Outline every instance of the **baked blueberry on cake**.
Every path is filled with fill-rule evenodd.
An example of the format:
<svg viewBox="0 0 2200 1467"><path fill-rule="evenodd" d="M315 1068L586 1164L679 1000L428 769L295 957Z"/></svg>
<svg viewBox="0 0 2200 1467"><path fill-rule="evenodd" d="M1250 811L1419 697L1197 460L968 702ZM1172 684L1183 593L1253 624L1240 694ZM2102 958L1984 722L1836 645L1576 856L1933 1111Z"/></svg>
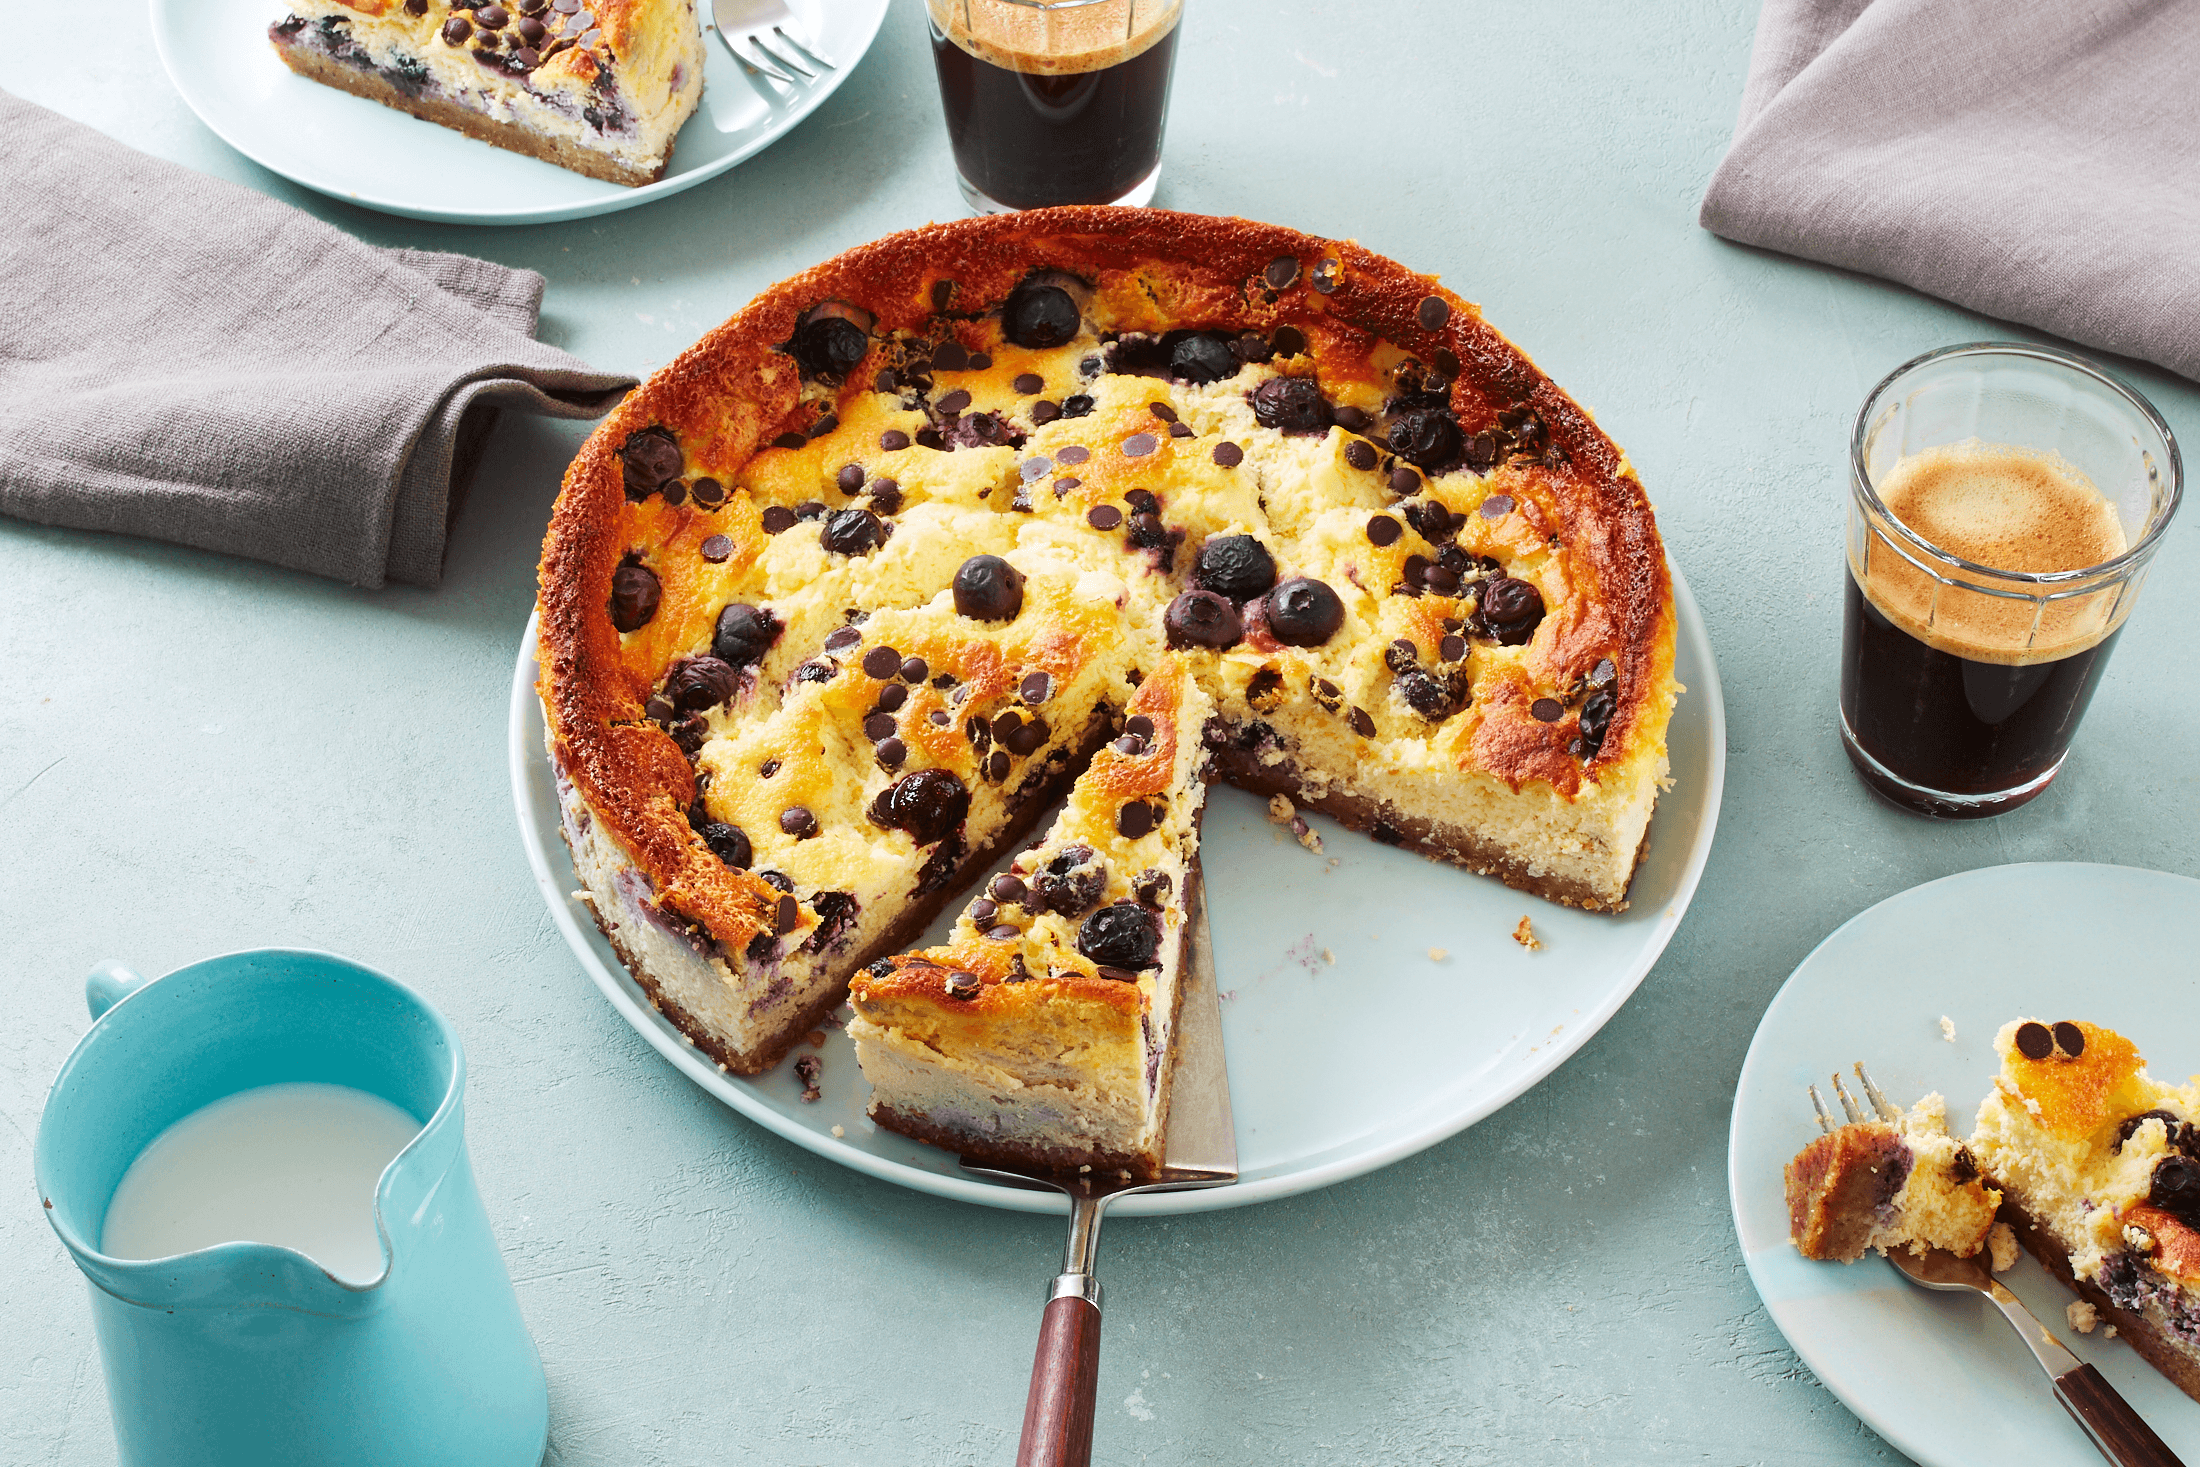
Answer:
<svg viewBox="0 0 2200 1467"><path fill-rule="evenodd" d="M290 14L270 27L270 39L287 66L302 75L495 144L600 179L627 185L648 184L662 178L679 130L696 108L703 84L704 54L692 0L295 0Z"/></svg>
<svg viewBox="0 0 2200 1467"><path fill-rule="evenodd" d="M2022 1243L2053 1273L2099 1311L2139 1353L2188 1394L2200 1400L2200 1130L2200 1087L2168 1085L2150 1078L2133 1043L2113 1031L2082 1021L2045 1022L2028 1019L2005 1025L1994 1041L2003 1063L1994 1088L1982 1103L1970 1146L2004 1191L2004 1207Z"/></svg>
<svg viewBox="0 0 2200 1467"><path fill-rule="evenodd" d="M1785 1168L1792 1243L1806 1258L1853 1262L1871 1248L1883 1254L1902 1246L1920 1254L1938 1247L1967 1258L1986 1245L2002 1195L1986 1183L1974 1154L1947 1133L1945 1100L1934 1092L1894 1119L1851 1122L1813 1140Z"/></svg>
<svg viewBox="0 0 2200 1467"><path fill-rule="evenodd" d="M1551 899L1600 911L1622 908L1665 770L1664 734L1673 702L1673 601L1650 505L1620 450L1464 300L1366 250L1260 224L1151 211L1075 208L976 219L892 236L771 289L626 400L570 467L545 548L540 605L542 692L570 844L598 921L644 988L691 1040L730 1070L762 1070L854 987L855 1035L881 1123L979 1155L1146 1168L1164 1117L1176 980L1205 781L1217 777ZM900 957L918 932L1066 793L1068 809L1006 880L973 898L946 947Z"/></svg>

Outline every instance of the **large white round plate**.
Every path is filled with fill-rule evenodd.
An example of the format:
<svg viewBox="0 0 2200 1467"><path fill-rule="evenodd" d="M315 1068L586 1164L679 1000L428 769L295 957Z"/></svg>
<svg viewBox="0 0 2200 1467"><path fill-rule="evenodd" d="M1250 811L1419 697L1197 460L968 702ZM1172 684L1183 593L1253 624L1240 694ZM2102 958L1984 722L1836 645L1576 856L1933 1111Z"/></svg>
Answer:
<svg viewBox="0 0 2200 1467"><path fill-rule="evenodd" d="M287 11L283 0L152 0L153 33L159 54L174 86L201 120L237 152L299 184L350 203L405 217L472 224L538 224L614 212L684 190L728 170L794 127L836 89L868 49L888 9L888 0L788 0L835 67L795 90L750 77L705 24L705 92L697 112L680 133L664 179L636 189L598 180L475 139L294 74L280 61L265 33Z"/></svg>
<svg viewBox="0 0 2200 1467"><path fill-rule="evenodd" d="M1725 735L1722 693L1699 610L1675 571L1679 624L1677 674L1686 687L1668 734L1674 787L1661 799L1627 912L1614 917L1562 908L1314 819L1328 849L1316 856L1267 821L1265 803L1230 787L1212 790L1202 832L1203 860L1242 1180L1228 1188L1131 1196L1112 1209L1127 1215L1180 1213L1241 1205L1306 1191L1362 1174L1435 1144L1503 1106L1558 1067L1612 1016L1651 967L1683 917L1711 847L1724 779ZM875 1127L863 1114L868 1092L844 1031L829 1029L817 1103L803 1104L789 1064L753 1079L722 1073L650 1006L572 893L578 882L562 841L539 701L531 619L511 692L509 757L522 840L551 914L589 974L627 1023L699 1084L758 1123L816 1153L875 1176L932 1193L1024 1211L1062 1211L1063 1197L970 1178L950 1154ZM1521 915L1531 915L1543 949L1529 953L1510 937ZM943 941L960 902L952 903L926 941Z"/></svg>
<svg viewBox="0 0 2200 1467"><path fill-rule="evenodd" d="M2161 1075L2181 1075L2200 1060L2200 968L2192 960L2192 933L2200 928L2200 882L2164 873L2086 863L2007 865L1952 876L1897 894L1846 923L1799 965L1761 1020L1740 1076L1732 1114L1729 1179L1735 1221L1750 1277L1784 1336L1823 1383L1867 1425L1925 1467L2020 1461L2034 1467L2099 1467L2099 1455L2059 1404L2032 1355L1997 1312L1977 1297L1916 1289L1875 1256L1848 1266L1803 1260L1789 1244L1782 1167L1818 1130L1804 1087L1862 1059L1891 1101L1907 1105L1934 1089L1948 1097L1951 1130L1967 1134L1999 1068L1991 1043L2002 1024L2019 1016L2096 1021L2132 1038ZM2064 1314L2073 1297L2027 1255L2001 1279L2060 1340L2096 1367L2186 1461L2200 1462L2200 1408L2120 1342L2066 1328ZM1956 1040L1946 1043L1938 1025L1943 1014L1954 1020Z"/></svg>

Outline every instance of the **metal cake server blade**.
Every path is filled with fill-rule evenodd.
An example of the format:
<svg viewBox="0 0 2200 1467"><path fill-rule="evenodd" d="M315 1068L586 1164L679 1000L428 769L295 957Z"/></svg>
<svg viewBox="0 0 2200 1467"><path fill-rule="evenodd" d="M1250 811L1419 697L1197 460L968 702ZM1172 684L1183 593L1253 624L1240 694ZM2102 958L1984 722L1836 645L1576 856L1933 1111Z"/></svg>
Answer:
<svg viewBox="0 0 2200 1467"><path fill-rule="evenodd" d="M1197 865L1187 873L1185 900L1190 943L1184 967L1161 1174L1150 1182L1094 1173L1065 1174L962 1163L965 1171L1022 1185L1059 1189L1071 1199L1064 1269L1051 1283L1043 1316L1017 1461L1019 1467L1086 1467L1090 1459L1098 1372L1102 1291L1095 1272L1099 1228L1106 1205L1116 1198L1139 1193L1222 1186L1238 1180L1238 1166L1211 940Z"/></svg>

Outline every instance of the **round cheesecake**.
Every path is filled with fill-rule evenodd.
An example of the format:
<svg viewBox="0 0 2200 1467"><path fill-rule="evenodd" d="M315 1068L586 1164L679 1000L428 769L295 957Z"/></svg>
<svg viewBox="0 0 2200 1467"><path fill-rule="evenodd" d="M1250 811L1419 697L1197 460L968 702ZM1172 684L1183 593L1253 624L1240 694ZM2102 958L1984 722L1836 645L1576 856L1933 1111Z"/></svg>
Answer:
<svg viewBox="0 0 2200 1467"><path fill-rule="evenodd" d="M933 225L856 249L766 292L630 396L574 459L553 517L540 572L541 690L570 846L594 915L640 984L691 1040L732 1071L767 1068L853 989L854 1030L880 1121L980 1155L1144 1166L1164 1120L1175 979L1207 782L1229 781L1560 903L1616 912L1647 840L1674 698L1672 595L1652 510L1622 452L1466 300L1360 247L1241 220L1075 207ZM978 893L948 949L904 955L915 934L1066 796L1070 804L1004 893ZM1063 1065L1071 1037L1094 1063Z"/></svg>

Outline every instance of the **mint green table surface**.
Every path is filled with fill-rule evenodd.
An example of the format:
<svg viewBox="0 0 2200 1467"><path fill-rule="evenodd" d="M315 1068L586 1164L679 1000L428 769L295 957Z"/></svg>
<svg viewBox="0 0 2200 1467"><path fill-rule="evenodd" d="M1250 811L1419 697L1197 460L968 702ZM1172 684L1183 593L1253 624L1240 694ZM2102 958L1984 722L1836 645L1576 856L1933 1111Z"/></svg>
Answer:
<svg viewBox="0 0 2200 1467"><path fill-rule="evenodd" d="M1343 235L1446 278L1571 391L1632 454L1707 617L1726 687L1731 755L1721 836L1686 924L1628 1007L1556 1076L1494 1117L1424 1154L1335 1189L1240 1211L1111 1224L1101 1263L1109 1295L1097 1463L1844 1463L1900 1460L1813 1381L1768 1321L1742 1270L1723 1185L1729 1093L1758 1016L1792 966L1844 918L1918 881L2006 861L2070 858L2199 873L2200 509L2173 529L2061 781L2031 807L1989 823L1933 827L1875 805L1851 776L1832 732L1844 443L1855 404L1885 370L1930 346L2027 333L1871 280L1723 244L1694 226L1695 201L1731 130L1755 18L1738 2L1315 5L1192 0L1158 202ZM472 1060L469 1133L480 1185L550 1377L552 1464L962 1464L1011 1460L1056 1222L917 1196L820 1162L722 1108L653 1055L589 986L546 917L517 842L504 762L505 701L547 511L580 428L507 416L456 525L443 587L364 592L198 551L0 521L0 852L0 1463L108 1464L114 1447L83 1286L37 1206L29 1152L47 1082L83 1027L82 975L108 954L150 973L242 946L326 946L404 978L459 1026ZM230 153L174 97L137 4L92 0L12 14L0 84L179 163L270 191L374 242L471 252L547 274L544 336L600 364L649 373L767 284L848 246L958 210L918 5L899 0L860 71L793 135L719 180L632 213L506 231L422 225L352 210L291 186ZM2115 363L2199 446L2200 390L2156 370Z"/></svg>

